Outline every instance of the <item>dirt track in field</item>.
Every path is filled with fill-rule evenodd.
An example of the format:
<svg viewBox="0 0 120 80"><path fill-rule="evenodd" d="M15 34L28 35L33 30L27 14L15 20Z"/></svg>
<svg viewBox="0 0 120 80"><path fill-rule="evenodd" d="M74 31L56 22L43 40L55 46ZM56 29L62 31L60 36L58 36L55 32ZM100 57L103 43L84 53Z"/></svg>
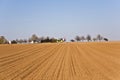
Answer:
<svg viewBox="0 0 120 80"><path fill-rule="evenodd" d="M21 44L13 45L0 45L0 80L120 80L120 42L104 42L96 43L98 42L93 43L89 42L91 43L59 43L49 44L51 43L43 44L25 44L19 45Z"/></svg>

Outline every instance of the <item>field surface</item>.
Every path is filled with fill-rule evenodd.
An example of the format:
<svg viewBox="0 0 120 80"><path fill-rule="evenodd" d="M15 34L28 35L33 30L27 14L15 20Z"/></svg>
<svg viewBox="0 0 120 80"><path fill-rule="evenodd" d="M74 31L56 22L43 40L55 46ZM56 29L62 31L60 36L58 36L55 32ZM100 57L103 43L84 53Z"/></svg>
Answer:
<svg viewBox="0 0 120 80"><path fill-rule="evenodd" d="M92 42L86 43L88 42L85 42L81 43L56 43L50 44L52 43L38 44L25 44L7 45L0 45L0 80L120 80L120 42Z"/></svg>

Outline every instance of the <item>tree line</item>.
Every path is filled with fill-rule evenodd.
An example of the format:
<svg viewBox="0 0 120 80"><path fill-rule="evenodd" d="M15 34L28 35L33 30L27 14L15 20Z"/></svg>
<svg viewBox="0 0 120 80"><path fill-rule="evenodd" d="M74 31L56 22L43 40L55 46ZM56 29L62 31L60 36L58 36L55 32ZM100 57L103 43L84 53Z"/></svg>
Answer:
<svg viewBox="0 0 120 80"><path fill-rule="evenodd" d="M32 43L55 43L60 42L64 42L67 40L65 38L61 38L57 39L53 37L52 38L48 37L39 37L35 34L33 34L30 38L26 39L19 39L8 41L4 36L0 36L0 44L19 44ZM78 35L73 39L69 40L72 42L76 42L75 41L79 42L82 41L80 42L89 41L87 42L94 41L103 41L101 40L106 41L108 41L108 39L104 37L99 34L97 36L93 38L89 35L85 36L87 37L83 36L78 36Z"/></svg>
<svg viewBox="0 0 120 80"><path fill-rule="evenodd" d="M48 37L39 37L35 34L33 34L30 38L26 39L17 39L9 41L3 36L0 36L0 44L19 44L32 43L53 43L60 42L64 42L67 40L63 38L61 38L57 39L53 37L51 38L47 36Z"/></svg>
<svg viewBox="0 0 120 80"><path fill-rule="evenodd" d="M78 36L78 35L74 38L76 39L71 39L71 43L72 42L78 41L76 42L81 41L83 42L84 41L89 41L87 42L94 41L108 41L108 38L106 38L102 36L99 34L97 36L93 38L89 35L85 36L87 37L82 36Z"/></svg>

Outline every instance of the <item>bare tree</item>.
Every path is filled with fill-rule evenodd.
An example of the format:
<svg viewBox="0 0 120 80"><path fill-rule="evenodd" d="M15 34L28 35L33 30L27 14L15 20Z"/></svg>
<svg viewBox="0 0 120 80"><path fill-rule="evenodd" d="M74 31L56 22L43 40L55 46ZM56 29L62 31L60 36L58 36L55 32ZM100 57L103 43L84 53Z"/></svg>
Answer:
<svg viewBox="0 0 120 80"><path fill-rule="evenodd" d="M30 37L29 41L37 42L39 38L38 37L36 34L34 34Z"/></svg>
<svg viewBox="0 0 120 80"><path fill-rule="evenodd" d="M81 41L81 38L78 36L76 36L75 39L77 41Z"/></svg>
<svg viewBox="0 0 120 80"><path fill-rule="evenodd" d="M84 41L85 39L85 37L83 36L81 36L81 40Z"/></svg>
<svg viewBox="0 0 120 80"><path fill-rule="evenodd" d="M20 38L19 43L24 43L24 41L25 40L21 39Z"/></svg>
<svg viewBox="0 0 120 80"><path fill-rule="evenodd" d="M89 35L87 35L86 39L88 42L91 41L91 36Z"/></svg>
<svg viewBox="0 0 120 80"><path fill-rule="evenodd" d="M97 36L97 38L100 42L103 38L99 33Z"/></svg>

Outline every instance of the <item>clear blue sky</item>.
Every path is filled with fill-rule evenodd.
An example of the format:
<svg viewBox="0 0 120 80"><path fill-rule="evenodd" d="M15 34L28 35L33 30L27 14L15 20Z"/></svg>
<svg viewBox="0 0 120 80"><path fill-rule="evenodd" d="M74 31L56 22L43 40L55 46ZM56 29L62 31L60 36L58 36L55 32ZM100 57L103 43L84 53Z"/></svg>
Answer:
<svg viewBox="0 0 120 80"><path fill-rule="evenodd" d="M40 36L60 37L66 37L67 39L71 39L78 35L82 36L82 35L86 36L88 34L95 36L95 35L100 34L112 40L120 40L120 0L0 0L0 35L2 35L6 37L6 38L10 40L18 38L27 38L31 36L32 34L36 34Z"/></svg>

